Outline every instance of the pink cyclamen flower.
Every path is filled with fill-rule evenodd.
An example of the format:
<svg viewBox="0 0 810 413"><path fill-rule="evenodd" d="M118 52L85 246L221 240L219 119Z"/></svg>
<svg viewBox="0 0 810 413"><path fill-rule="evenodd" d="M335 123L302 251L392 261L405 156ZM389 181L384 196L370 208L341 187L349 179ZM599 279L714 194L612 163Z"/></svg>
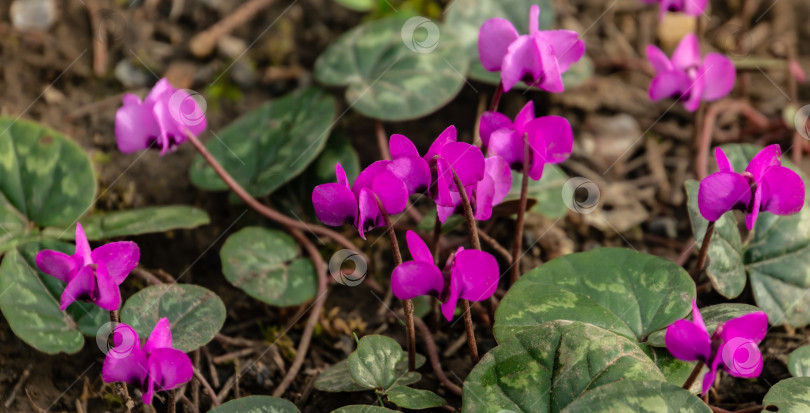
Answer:
<svg viewBox="0 0 810 413"><path fill-rule="evenodd" d="M431 252L423 240L414 231L407 231L406 238L408 248L414 260L402 263L394 269L391 281L392 292L398 298L404 300L410 299L423 295L431 295L437 297L442 301L441 310L447 320L451 321L459 298L471 301L482 301L488 299L496 290L499 278L499 270L497 262L491 254L477 250L467 250L460 248L448 258L444 271L449 277L449 286L445 286L445 275L434 263Z"/></svg>
<svg viewBox="0 0 810 413"><path fill-rule="evenodd" d="M760 211L767 211L777 215L791 215L799 212L804 205L805 191L804 182L798 174L790 169L782 166L779 158L781 151L778 145L774 144L763 149L751 160L744 172L740 173L734 172L728 159L720 147L715 148L715 155L719 171L708 176L700 182L698 197L698 205L702 216L709 221L717 221L725 212L736 209L746 212L746 228L752 231Z"/></svg>
<svg viewBox="0 0 810 413"><path fill-rule="evenodd" d="M123 98L123 106L116 111L115 124L115 134L119 150L124 153L130 153L146 149L154 145L161 150L161 155L173 150L188 139L187 133L198 135L206 129L206 119L202 101L198 102L189 91L172 87L168 80L163 78L156 84L148 95L143 101L137 96L133 94L126 94Z"/></svg>
<svg viewBox="0 0 810 413"><path fill-rule="evenodd" d="M659 19L663 19L664 15L668 12L682 12L688 15L695 16L700 16L705 10L707 6L708 0L641 0L645 3L650 4L659 3Z"/></svg>
<svg viewBox="0 0 810 413"><path fill-rule="evenodd" d="M487 111L482 115L480 125L480 134L483 145L489 155L497 155L501 157L509 164L511 168L519 172L523 170L524 156L524 137L527 137L530 149L529 170L529 176L535 180L541 179L545 163L556 164L565 161L570 155L573 148L573 132L570 124L565 118L557 116L547 116L535 118L533 102L529 101L518 114L513 122L505 115L498 112Z"/></svg>
<svg viewBox="0 0 810 413"><path fill-rule="evenodd" d="M465 188L475 219L483 221L491 218L493 207L499 204L509 193L512 183L512 177L508 163L500 156L494 155L485 159L484 178L475 184ZM437 204L437 213L439 220L443 223L453 214L464 214L461 195L454 186L449 193L453 203L452 207Z"/></svg>
<svg viewBox="0 0 810 413"><path fill-rule="evenodd" d="M70 304L77 300L91 302L108 311L114 311L120 307L121 301L119 286L137 265L140 257L140 252L136 243L128 241L114 242L103 245L91 251L88 241L81 225L77 223L75 240L76 244L75 254L71 256L58 251L50 250L44 250L39 252L36 257L36 265L41 271L62 281L67 284L61 296L60 308L63 312Z"/></svg>
<svg viewBox="0 0 810 413"><path fill-rule="evenodd" d="M136 331L128 325L121 323L115 326L113 333L113 347L107 352L102 369L102 378L106 383L125 382L140 389L143 393L142 398L144 404L151 404L154 392L173 390L190 381L193 375L193 367L190 359L187 354L179 350L172 348L172 339L169 321L167 318L161 318L142 347Z"/></svg>
<svg viewBox="0 0 810 413"><path fill-rule="evenodd" d="M340 163L336 164L337 183L322 184L315 187L312 194L312 201L316 215L320 221L327 225L338 226L348 223L356 227L361 237L365 240L365 231L384 225L384 220L377 201L379 199L386 213L391 215L401 213L407 205L408 195L408 186L390 170L391 161L377 161L360 173L354 184L350 186L345 171Z"/></svg>
<svg viewBox="0 0 810 413"><path fill-rule="evenodd" d="M669 326L666 331L665 340L667 348L675 358L686 361L703 361L711 370L705 374L702 386L702 393L705 394L713 384L719 367L734 376L748 378L760 376L762 368L762 356L757 346L767 334L768 320L766 313L760 311L735 318L720 324L710 338L695 301L693 299L693 321L679 320Z"/></svg>
<svg viewBox="0 0 810 413"><path fill-rule="evenodd" d="M479 32L478 47L482 66L489 71L501 71L503 91L508 91L520 81L550 92L560 92L565 91L561 75L584 55L585 45L576 32L568 30L557 30L539 31L540 7L533 4L530 9L529 23L530 31L528 35L519 35L513 24L508 20L501 18L493 18L485 21Z"/></svg>
<svg viewBox="0 0 810 413"><path fill-rule="evenodd" d="M654 101L670 97L678 97L683 99L685 108L690 111L696 111L702 101L713 101L728 95L733 88L736 76L736 70L732 61L722 54L714 53L709 53L702 60L698 39L695 34L689 33L681 41L674 52L671 61L661 49L653 45L647 45L647 55L656 73L650 85L649 96Z"/></svg>

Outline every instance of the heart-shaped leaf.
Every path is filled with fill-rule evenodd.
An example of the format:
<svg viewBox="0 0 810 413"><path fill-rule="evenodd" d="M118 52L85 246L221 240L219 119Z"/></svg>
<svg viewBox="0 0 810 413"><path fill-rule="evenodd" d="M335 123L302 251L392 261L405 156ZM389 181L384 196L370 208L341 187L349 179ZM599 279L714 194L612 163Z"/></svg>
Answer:
<svg viewBox="0 0 810 413"><path fill-rule="evenodd" d="M0 253L6 251L36 235L37 227L55 226L60 227L69 226L92 206L98 188L92 166L85 152L69 138L58 132L33 122L0 116L0 194L0 223L3 229L0 239Z"/></svg>
<svg viewBox="0 0 810 413"><path fill-rule="evenodd" d="M346 99L352 108L365 115L377 119L398 121L418 118L434 112L454 98L464 84L469 60L464 50L456 39L453 30L442 30L442 25L426 18L398 16L367 22L347 32L334 41L318 59L315 66L315 76L322 83L333 86L347 86Z"/></svg>
<svg viewBox="0 0 810 413"><path fill-rule="evenodd" d="M371 389L388 389L396 382L396 366L403 356L402 348L396 341L388 337L379 335L368 335L359 340L357 348L348 358L348 369L355 382L361 386Z"/></svg>
<svg viewBox="0 0 810 413"><path fill-rule="evenodd" d="M31 242L23 244L7 253L0 266L0 308L15 335L36 349L49 354L78 352L84 345L84 335L94 336L101 325L107 321L109 313L92 304L81 302L73 302L65 312L60 311L60 299L65 283L38 270L35 263L36 254L43 249L50 249L72 254L74 249L72 245L57 241L48 240L40 242Z"/></svg>
<svg viewBox="0 0 810 413"><path fill-rule="evenodd" d="M326 369L315 381L314 386L317 390L331 392L343 392L366 391L370 389L361 386L354 381L348 368L348 360L343 360ZM396 383L403 386L412 384L417 382L422 378L418 372L407 372L407 353L403 352L402 357L396 367ZM423 365L426 361L425 357L417 353L415 361L415 365L417 369Z"/></svg>
<svg viewBox="0 0 810 413"><path fill-rule="evenodd" d="M299 413L299 409L294 404L287 400L281 398L268 396L249 396L233 400L211 409L208 413Z"/></svg>
<svg viewBox="0 0 810 413"><path fill-rule="evenodd" d="M226 316L225 306L219 297L214 293L200 286L188 284L163 284L150 286L140 291L128 299L124 305L120 315L121 321L133 327L143 339L147 337L152 331L159 320L165 317L169 319L171 328L174 348L186 352L190 352L208 343L221 328L224 323Z"/></svg>
<svg viewBox="0 0 810 413"><path fill-rule="evenodd" d="M676 385L660 381L646 381L620 380L597 388L587 392L561 411L568 413L583 412L609 412L668 413L708 413L712 410L701 400L689 392Z"/></svg>
<svg viewBox="0 0 810 413"><path fill-rule="evenodd" d="M715 228L711 240L708 253L709 262L706 272L715 290L726 298L736 298L743 290L746 283L746 276L743 261L743 246L736 220L732 212L726 212L715 224ZM688 200L688 209L693 231L698 250L702 243L709 222L703 218L698 207L698 196L699 182L689 179L685 184Z"/></svg>
<svg viewBox="0 0 810 413"><path fill-rule="evenodd" d="M416 389L399 385L392 388L386 392L386 396L391 403L403 408L416 410L442 406L447 403L443 398L428 390Z"/></svg>
<svg viewBox="0 0 810 413"><path fill-rule="evenodd" d="M795 377L782 380L771 387L765 396L762 404L767 407L774 406L777 408L779 413L810 413L810 377ZM772 409L768 411L777 411Z"/></svg>
<svg viewBox="0 0 810 413"><path fill-rule="evenodd" d="M562 169L555 165L549 164L544 167L542 178L539 181L529 180L527 194L528 198L536 201L536 204L530 208L531 212L539 213L549 218L554 219L564 216L567 212L567 208L562 196L562 191L563 187L569 178ZM522 182L522 174L512 170L512 187L504 201L520 199L521 186Z"/></svg>
<svg viewBox="0 0 810 413"><path fill-rule="evenodd" d="M779 216L764 212L760 213L748 244L744 246L743 260L749 274L756 303L767 313L770 325L779 325L788 324L797 328L810 324L810 267L805 264L810 261L810 200L810 191L806 191L805 205L798 214L787 216ZM734 144L722 146L735 171L743 171L751 159L759 152L759 148L749 145ZM783 159L781 165L795 170L802 178L807 189L810 185L807 178L790 162Z"/></svg>
<svg viewBox="0 0 810 413"><path fill-rule="evenodd" d="M659 380L663 382L665 378L650 358L631 340L593 325L579 322L558 320L533 326L518 333L505 340L499 340L501 344L486 354L474 368L464 382L462 412L500 412L506 409L518 413L558 412L592 390L604 385L623 379L634 380Z"/></svg>
<svg viewBox="0 0 810 413"><path fill-rule="evenodd" d="M724 303L701 308L700 312L709 333L711 336L719 324L734 318L763 310L751 305L736 303ZM647 344L658 347L665 347L665 336L666 330L662 329L651 334L647 340ZM685 319L692 321L691 312Z"/></svg>
<svg viewBox="0 0 810 413"><path fill-rule="evenodd" d="M789 356L787 366L791 374L795 377L806 377L810 376L810 345L805 345L794 350Z"/></svg>
<svg viewBox="0 0 810 413"><path fill-rule="evenodd" d="M123 236L170 231L174 229L189 229L208 224L210 220L206 212L200 209L184 205L174 205L170 206L159 206L109 212L94 213L82 219L81 223L86 235L89 240L100 240ZM68 240L73 240L75 236L75 225L67 229L49 228L43 231L43 235Z"/></svg>
<svg viewBox="0 0 810 413"><path fill-rule="evenodd" d="M257 227L247 227L228 237L220 252L224 275L228 281L252 297L274 306L289 306L301 304L313 298L317 290L317 276L310 258L299 258L299 248L293 239L284 232Z"/></svg>
<svg viewBox="0 0 810 413"><path fill-rule="evenodd" d="M231 175L254 196L265 196L300 174L320 153L332 128L337 105L331 96L315 88L309 88L294 92L274 101L268 102L237 119L211 139L206 147ZM201 156L197 156L190 169L191 182L205 190L226 190L227 186Z"/></svg>
<svg viewBox="0 0 810 413"><path fill-rule="evenodd" d="M496 313L494 331L499 342L522 330L531 329L539 323L556 320L570 320L586 322L612 331L629 338L642 341L652 332L667 326L690 312L692 299L695 295L695 286L688 274L677 265L665 259L623 248L601 248L591 251L567 255L552 260L522 276L503 298Z"/></svg>

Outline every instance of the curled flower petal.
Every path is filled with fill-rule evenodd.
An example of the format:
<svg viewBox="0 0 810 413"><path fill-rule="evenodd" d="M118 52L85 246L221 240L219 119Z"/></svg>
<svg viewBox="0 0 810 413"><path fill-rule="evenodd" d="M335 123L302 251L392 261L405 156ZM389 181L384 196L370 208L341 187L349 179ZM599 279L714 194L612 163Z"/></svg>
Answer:
<svg viewBox="0 0 810 413"><path fill-rule="evenodd" d="M496 71L501 70L503 59L507 52L509 45L517 39L519 35L513 24L507 20L500 18L492 18L484 22L479 32L478 43L478 48L481 62L483 67L489 71Z"/></svg>
<svg viewBox="0 0 810 413"><path fill-rule="evenodd" d="M700 66L701 62L701 56L698 38L694 33L687 33L680 42L673 53L672 60L673 66L677 69L684 71L688 70L688 69Z"/></svg>
<svg viewBox="0 0 810 413"><path fill-rule="evenodd" d="M312 197L312 201L315 212L318 219L325 224L331 226L339 226L347 223L354 224L357 218L358 212L358 203L353 192L347 187L343 185L334 183L329 183L316 186L313 191Z"/></svg>
<svg viewBox="0 0 810 413"><path fill-rule="evenodd" d="M702 98L706 101L713 101L724 97L730 93L733 88L736 78L736 69L733 63L730 59L723 55L715 53L708 53L705 58L701 68L704 79L705 85ZM687 0L688 3L695 0Z"/></svg>
<svg viewBox="0 0 810 413"><path fill-rule="evenodd" d="M120 285L138 264L140 256L140 250L136 243L129 241L120 241L103 245L95 249L91 253L92 261L99 265L104 265L109 275L116 285Z"/></svg>
<svg viewBox="0 0 810 413"><path fill-rule="evenodd" d="M492 204L495 205L499 204L508 194L511 188L512 182L512 177L509 165L504 159L498 156L490 156L485 161L485 173L492 179L494 187Z"/></svg>
<svg viewBox="0 0 810 413"><path fill-rule="evenodd" d="M405 184L408 194L416 194L424 192L428 187L431 179L429 166L425 160L418 156L398 157L388 164L388 170L390 171Z"/></svg>
<svg viewBox="0 0 810 413"><path fill-rule="evenodd" d="M75 234L75 241L76 249L73 257L78 269L92 263L91 249L83 228L80 223L77 223Z"/></svg>
<svg viewBox="0 0 810 413"><path fill-rule="evenodd" d="M548 45L542 46L538 46L534 38L527 36L522 36L509 46L507 53L504 58L501 74L502 78L502 85L505 92L509 91L519 82L527 79L529 84L533 84L541 80L544 76L543 62L539 48L540 47L548 48Z"/></svg>
<svg viewBox="0 0 810 413"><path fill-rule="evenodd" d="M488 153L493 156L501 157L513 169L522 170L524 158L524 148L523 135L511 129L500 129L492 134L490 141L490 145L488 148Z"/></svg>
<svg viewBox="0 0 810 413"><path fill-rule="evenodd" d="M566 118L558 116L544 116L532 120L526 128L529 132L528 139L529 145L534 149L544 148L545 155L544 162L556 164L568 159L573 149L573 132L570 123Z"/></svg>
<svg viewBox="0 0 810 413"><path fill-rule="evenodd" d="M373 163L360 172L360 173L352 186L352 190L357 198L363 188L371 188L374 180L380 174L388 171L388 165L392 162L388 160L381 160Z"/></svg>
<svg viewBox="0 0 810 413"><path fill-rule="evenodd" d="M720 147L715 147L715 156L717 165L720 172L733 172L731 164L724 152Z"/></svg>
<svg viewBox="0 0 810 413"><path fill-rule="evenodd" d="M408 189L405 183L401 180L393 173L387 170L374 177L371 188L375 194L379 197L387 214L392 215L403 212L407 205L408 197Z"/></svg>
<svg viewBox="0 0 810 413"><path fill-rule="evenodd" d="M667 328L665 336L666 347L673 356L679 360L690 361L702 360L707 363L711 356L711 341L708 332L697 324L686 320L678 320Z"/></svg>
<svg viewBox="0 0 810 413"><path fill-rule="evenodd" d="M564 72L568 70L571 65L581 59L585 52L585 43L579 37L577 32L569 30L548 30L538 32L537 37L550 45L555 59L558 63L560 72Z"/></svg>
<svg viewBox="0 0 810 413"><path fill-rule="evenodd" d="M705 373L702 384L702 395L705 395L712 386L716 378L717 371L722 359L721 357L715 357L712 361L709 367L709 371Z"/></svg>
<svg viewBox="0 0 810 413"><path fill-rule="evenodd" d="M663 51L657 47L653 45L648 45L646 49L648 59L656 72L666 72L674 70L674 67L672 63Z"/></svg>
<svg viewBox="0 0 810 413"><path fill-rule="evenodd" d="M68 282L62 293L60 301L60 310L65 311L70 304L77 300L93 301L97 295L96 279L92 266L85 266Z"/></svg>
<svg viewBox="0 0 810 413"><path fill-rule="evenodd" d="M160 135L160 130L156 121L152 113L152 105L143 104L137 96L130 94L126 94L123 98L123 106L116 111L115 120L115 133L118 149L123 153L132 153L148 148L150 144L156 137Z"/></svg>
<svg viewBox="0 0 810 413"><path fill-rule="evenodd" d="M527 124L535 118L535 113L533 101L529 100L515 117L514 126L514 130L520 134L523 135L526 131Z"/></svg>
<svg viewBox="0 0 810 413"><path fill-rule="evenodd" d="M142 350L148 354L160 348L172 348L172 337L168 318L165 317L160 319L151 332Z"/></svg>
<svg viewBox="0 0 810 413"><path fill-rule="evenodd" d="M366 239L364 232L377 226L378 221L381 217L376 197L372 191L368 188L363 188L360 193L359 200L359 214L356 224L359 234L362 239Z"/></svg>
<svg viewBox="0 0 810 413"><path fill-rule="evenodd" d="M432 295L437 296L441 294L444 287L444 279L438 267L433 264L422 261L407 261L397 266L392 273L391 282L392 293L398 298L403 300L410 299L423 295Z"/></svg>
<svg viewBox="0 0 810 413"><path fill-rule="evenodd" d="M745 209L750 201L752 195L748 181L742 175L732 172L718 172L708 176L700 182L698 196L698 206L702 216L707 220L713 222L718 220L724 213L734 209Z"/></svg>
<svg viewBox="0 0 810 413"><path fill-rule="evenodd" d="M444 146L441 153L442 159L446 160L448 164L457 175L464 186L472 185L483 179L484 169L484 157L481 151L478 147L466 143L456 142L451 142Z"/></svg>
<svg viewBox="0 0 810 413"><path fill-rule="evenodd" d="M746 168L746 172L751 173L756 184L759 184L766 171L773 166L780 166L781 164L779 157L781 154L781 150L778 144L773 144L766 147L754 156Z"/></svg>
<svg viewBox="0 0 810 413"><path fill-rule="evenodd" d="M337 162L336 165L335 169L336 173L336 182L339 184L348 188L350 188L350 186L348 182L348 178L344 169L340 163L341 162Z"/></svg>
<svg viewBox="0 0 810 413"><path fill-rule="evenodd" d="M108 311L114 311L118 310L121 304L121 300L120 291L115 279L109 274L106 265L97 265L95 272L95 281L97 288L97 295L93 301L97 305L101 308ZM92 273L92 267L88 266L87 268L91 268L91 275Z"/></svg>
<svg viewBox="0 0 810 413"><path fill-rule="evenodd" d="M482 113L479 129L479 133L482 141L482 145L485 150L488 147L491 135L495 132L501 129L511 129L513 126L512 122L507 116L498 112L490 111Z"/></svg>
<svg viewBox="0 0 810 413"><path fill-rule="evenodd" d="M456 142L457 140L457 131L455 126L451 125L444 130L434 141L423 158L429 163L436 157L440 155L444 147L449 143Z"/></svg>
<svg viewBox="0 0 810 413"><path fill-rule="evenodd" d="M418 151L412 141L405 136L400 134L393 134L389 139L389 150L391 157L395 160L402 157L419 157Z"/></svg>
<svg viewBox="0 0 810 413"><path fill-rule="evenodd" d="M789 215L797 213L804 207L805 194L804 182L798 174L788 168L780 166L774 166L765 171L761 184L762 194L761 209L777 215Z"/></svg>
<svg viewBox="0 0 810 413"><path fill-rule="evenodd" d="M58 251L50 250L42 250L37 255L35 261L39 270L64 282L69 282L73 276L76 270L76 265L71 256Z"/></svg>
<svg viewBox="0 0 810 413"><path fill-rule="evenodd" d="M168 348L159 348L150 354L148 361L148 381L146 390L143 395L143 403L150 404L155 391L166 391L175 389L190 381L193 376L193 366L188 355L179 350Z"/></svg>
<svg viewBox="0 0 810 413"><path fill-rule="evenodd" d="M413 231L408 230L406 234L406 240L408 248L414 260L417 261L430 263L435 265L432 253L420 236Z"/></svg>
<svg viewBox="0 0 810 413"><path fill-rule="evenodd" d="M670 71L666 72L662 72L656 75L651 82L649 93L649 97L653 101L680 95L689 89L691 81L686 73L679 71Z"/></svg>
<svg viewBox="0 0 810 413"><path fill-rule="evenodd" d="M483 221L487 220L491 218L492 210L494 204L495 190L495 184L492 177L489 175L485 174L484 178L475 186L474 192L475 196L471 197L468 192L468 198L472 204L473 211L473 215L476 220Z"/></svg>
<svg viewBox="0 0 810 413"><path fill-rule="evenodd" d="M490 254L484 251L467 249L457 253L451 277L457 280L459 288L459 297L471 301L483 301L489 298L494 293L497 288L500 274L496 259Z"/></svg>
<svg viewBox="0 0 810 413"><path fill-rule="evenodd" d="M763 366L762 355L756 342L752 340L740 337L735 337L728 341L723 343L717 352L716 358L721 359L723 363L723 369L731 375L737 377L748 378L759 377Z"/></svg>
<svg viewBox="0 0 810 413"><path fill-rule="evenodd" d="M122 345L109 350L105 357L101 373L104 383L123 382L139 388L143 387L146 378L148 373L146 356L139 346L136 332L133 338L134 329L124 324L119 324L114 331L116 335L124 334L125 338Z"/></svg>

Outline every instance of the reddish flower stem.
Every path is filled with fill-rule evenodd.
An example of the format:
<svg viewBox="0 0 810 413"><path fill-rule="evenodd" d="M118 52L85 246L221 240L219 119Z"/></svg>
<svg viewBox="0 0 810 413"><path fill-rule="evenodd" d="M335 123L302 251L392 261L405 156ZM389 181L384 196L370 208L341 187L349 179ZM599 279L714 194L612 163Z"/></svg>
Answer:
<svg viewBox="0 0 810 413"><path fill-rule="evenodd" d="M689 390L692 386L697 378L700 372L704 365L704 361L698 361L687 379L684 383L682 387L684 389Z"/></svg>
<svg viewBox="0 0 810 413"><path fill-rule="evenodd" d="M524 152L521 191L515 234L512 253L511 284L514 285L520 276L520 257L522 246L522 239L526 208L528 200L527 201L528 182L529 178L528 174L530 158L530 151L527 134L524 134Z"/></svg>
<svg viewBox="0 0 810 413"><path fill-rule="evenodd" d="M701 247L699 253L698 260L692 274L692 279L696 281L699 277L705 265L711 239L714 231L715 223L714 221L708 223L708 225L705 233L703 239Z"/></svg>
<svg viewBox="0 0 810 413"><path fill-rule="evenodd" d="M386 135L382 121L378 120L374 121L376 135L380 153L381 159L390 161L391 157L386 140Z"/></svg>
<svg viewBox="0 0 810 413"><path fill-rule="evenodd" d="M402 300L405 315L406 329L406 336L408 356L408 371L415 371L415 339L414 316L414 308L412 300ZM385 209L379 197L375 195L379 210L384 220L391 245L392 254L395 262L395 266L402 265L402 258L398 242L393 225L388 214Z"/></svg>
<svg viewBox="0 0 810 413"><path fill-rule="evenodd" d="M118 382L112 385L122 400L122 403L128 413L135 407L135 403L131 397L128 390L127 384L122 382ZM114 347L114 332L115 328L120 322L120 321L117 309L109 312L109 316L111 327L108 338L108 348L111 349Z"/></svg>
<svg viewBox="0 0 810 413"><path fill-rule="evenodd" d="M503 88L503 84L502 79L499 83L490 103L489 107L489 111L497 111L499 104L499 103L504 92Z"/></svg>

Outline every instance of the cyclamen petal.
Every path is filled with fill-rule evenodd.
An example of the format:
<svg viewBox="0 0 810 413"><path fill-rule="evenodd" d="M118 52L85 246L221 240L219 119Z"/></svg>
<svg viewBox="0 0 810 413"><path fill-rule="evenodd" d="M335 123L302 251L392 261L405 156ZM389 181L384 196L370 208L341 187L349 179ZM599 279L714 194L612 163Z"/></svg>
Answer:
<svg viewBox="0 0 810 413"><path fill-rule="evenodd" d="M699 360L708 361L711 355L711 341L708 332L695 323L684 320L678 320L667 328L665 336L666 347L675 358L686 361L694 361Z"/></svg>
<svg viewBox="0 0 810 413"><path fill-rule="evenodd" d="M358 214L358 204L357 199L352 191L347 187L343 185L335 183L328 183L316 186L313 191L312 197L312 201L316 216L323 223L330 226L339 226L348 223L354 225Z"/></svg>
<svg viewBox="0 0 810 413"><path fill-rule="evenodd" d="M706 101L713 101L726 96L732 91L736 78L736 69L731 61L726 56L715 53L710 53L706 55L703 64L703 73L705 86L702 98ZM688 2L695 0L688 0Z"/></svg>
<svg viewBox="0 0 810 413"><path fill-rule="evenodd" d="M140 256L140 250L136 243L129 241L121 241L106 244L99 247L92 251L91 256L93 262L100 265L104 265L109 275L116 285L120 285L138 264Z"/></svg>
<svg viewBox="0 0 810 413"><path fill-rule="evenodd" d="M482 66L489 71L496 71L500 70L509 45L517 39L519 35L513 24L506 19L498 18L493 18L486 21L481 27L478 40L478 48Z"/></svg>
<svg viewBox="0 0 810 413"><path fill-rule="evenodd" d="M408 230L406 234L406 240L408 248L414 260L417 261L430 263L435 265L432 253L426 244L418 234L413 231Z"/></svg>
<svg viewBox="0 0 810 413"><path fill-rule="evenodd" d="M801 177L795 172L785 167L779 166L775 166L768 169L763 176L761 183L762 196L761 209L777 215L791 215L799 212L804 205L805 197L805 192L804 183Z"/></svg>
<svg viewBox="0 0 810 413"><path fill-rule="evenodd" d="M172 337L168 318L165 317L160 319L153 329L144 346L143 349L146 353L151 353L155 350L161 348L172 348Z"/></svg>
<svg viewBox="0 0 810 413"><path fill-rule="evenodd" d="M389 152L393 160L403 157L418 157L419 155L418 151L412 141L403 135L399 134L393 134L389 139Z"/></svg>
<svg viewBox="0 0 810 413"><path fill-rule="evenodd" d="M498 112L488 111L482 114L480 122L479 132L482 142L483 149L488 149L490 138L496 131L503 129L513 129L513 122L507 116Z"/></svg>
<svg viewBox="0 0 810 413"><path fill-rule="evenodd" d="M756 342L760 342L764 339L768 329L768 318L765 312L760 311L741 316L730 320L722 324L721 333L722 340L728 341L736 337L740 337L752 340Z"/></svg>
<svg viewBox="0 0 810 413"><path fill-rule="evenodd" d="M466 249L457 253L455 259L455 264L452 270L452 277L458 280L459 290L459 296L469 301L483 301L489 298L494 293L497 288L499 279L499 268L496 260L491 254L478 250Z"/></svg>
<svg viewBox="0 0 810 413"><path fill-rule="evenodd" d="M431 295L438 296L442 293L444 286L444 281L440 269L433 264L421 261L408 261L399 265L393 270L391 281L391 287L393 295L400 299L405 300L414 298L423 295Z"/></svg>
<svg viewBox="0 0 810 413"><path fill-rule="evenodd" d="M108 311L115 311L121 306L121 298L120 291L115 279L110 275L105 265L98 265L95 271L96 291L97 295L94 300L95 304L101 308ZM91 269L91 275L92 273L92 267L88 266L87 268Z"/></svg>
<svg viewBox="0 0 810 413"><path fill-rule="evenodd" d="M698 195L698 205L702 216L709 221L716 221L725 213L733 209L741 209L746 208L752 196L749 183L744 177L739 174L732 172L717 172L703 179L700 183Z"/></svg>
<svg viewBox="0 0 810 413"><path fill-rule="evenodd" d="M193 366L189 357L181 351L169 348L160 348L151 353L148 358L148 381L146 390L143 395L142 399L145 404L150 404L155 391L166 391L175 389L190 381L193 376Z"/></svg>
<svg viewBox="0 0 810 413"><path fill-rule="evenodd" d="M77 270L74 260L68 255L58 251L48 250L43 250L37 254L35 261L37 266L41 271L58 279L66 283L70 281Z"/></svg>
<svg viewBox="0 0 810 413"><path fill-rule="evenodd" d="M78 300L94 301L97 297L97 286L93 268L88 265L79 271L67 284L61 295L60 304L60 310L65 311L69 305Z"/></svg>
<svg viewBox="0 0 810 413"><path fill-rule="evenodd" d="M434 141L423 158L430 164L430 163L436 156L440 156L443 149L446 145L450 143L457 142L457 131L455 126L451 125L444 130Z"/></svg>
<svg viewBox="0 0 810 413"><path fill-rule="evenodd" d="M699 42L697 36L693 33L687 33L682 39L673 53L672 60L673 65L676 69L684 71L694 67L700 66L701 62L701 56Z"/></svg>

